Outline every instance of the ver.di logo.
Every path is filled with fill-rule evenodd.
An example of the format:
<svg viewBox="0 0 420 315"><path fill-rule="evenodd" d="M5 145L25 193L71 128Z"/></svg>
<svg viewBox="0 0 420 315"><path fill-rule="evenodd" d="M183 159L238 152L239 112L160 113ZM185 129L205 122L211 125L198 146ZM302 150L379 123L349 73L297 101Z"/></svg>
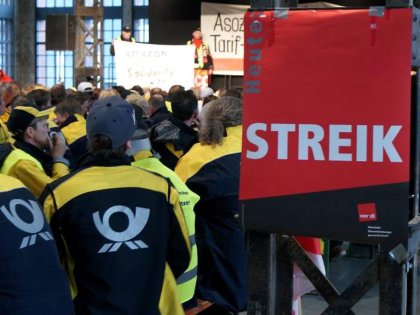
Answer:
<svg viewBox="0 0 420 315"><path fill-rule="evenodd" d="M136 207L134 215L133 212L130 208L119 205L118 206L114 206L106 210L101 221L99 211L93 213L93 217L94 223L100 234L114 243L106 243L99 249L98 253L115 252L124 244L131 250L144 249L149 247L142 240L132 240L137 237L145 227L148 221L150 214L150 209L140 207ZM121 213L127 216L128 222L127 228L123 231L119 232L112 229L110 225L110 217L116 213Z"/></svg>
<svg viewBox="0 0 420 315"><path fill-rule="evenodd" d="M8 210L5 205L1 206L0 209L6 218L16 227L20 230L27 233L32 235L24 237L21 242L20 249L25 248L36 244L37 235L46 241L54 240L52 236L48 231L41 232L45 225L45 221L42 210L40 208L37 202L30 200L27 202L23 200L19 199L14 199L10 201ZM32 218L32 222L27 222L22 219L17 212L17 210L20 206L21 210L25 209L30 212Z"/></svg>

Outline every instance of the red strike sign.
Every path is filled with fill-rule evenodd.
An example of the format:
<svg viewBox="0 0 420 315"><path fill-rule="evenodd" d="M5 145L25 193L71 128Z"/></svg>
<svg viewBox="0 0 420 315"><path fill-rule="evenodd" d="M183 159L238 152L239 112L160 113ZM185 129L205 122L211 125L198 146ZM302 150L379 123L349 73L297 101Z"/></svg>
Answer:
<svg viewBox="0 0 420 315"><path fill-rule="evenodd" d="M242 200L330 191L390 184L405 183L409 181L410 125L411 9L386 10L384 15L374 16L367 10L318 10L292 11L276 16L276 12L247 12L245 19L244 128L240 195ZM362 207L359 211L365 220L373 220L373 212Z"/></svg>

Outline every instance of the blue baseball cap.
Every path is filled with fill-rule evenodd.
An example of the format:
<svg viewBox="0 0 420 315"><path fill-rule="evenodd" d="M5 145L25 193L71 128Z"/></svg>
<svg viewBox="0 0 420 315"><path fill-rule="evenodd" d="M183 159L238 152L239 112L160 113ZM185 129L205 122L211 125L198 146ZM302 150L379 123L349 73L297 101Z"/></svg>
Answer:
<svg viewBox="0 0 420 315"><path fill-rule="evenodd" d="M96 135L104 135L110 138L114 149L119 147L128 141L131 140L136 129L136 125L135 114L132 106L125 100L118 96L111 96L96 101L92 106L87 119L87 135L89 139Z"/></svg>

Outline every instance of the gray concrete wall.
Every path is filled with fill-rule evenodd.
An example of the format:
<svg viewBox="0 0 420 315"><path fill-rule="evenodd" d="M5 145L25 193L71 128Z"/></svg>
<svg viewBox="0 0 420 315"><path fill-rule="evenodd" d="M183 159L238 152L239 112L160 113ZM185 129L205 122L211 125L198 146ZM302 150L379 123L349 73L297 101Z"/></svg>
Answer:
<svg viewBox="0 0 420 315"><path fill-rule="evenodd" d="M33 84L35 83L35 38L36 34L35 27L35 1L19 0L14 0L14 54L15 62L14 79L22 84L23 86Z"/></svg>

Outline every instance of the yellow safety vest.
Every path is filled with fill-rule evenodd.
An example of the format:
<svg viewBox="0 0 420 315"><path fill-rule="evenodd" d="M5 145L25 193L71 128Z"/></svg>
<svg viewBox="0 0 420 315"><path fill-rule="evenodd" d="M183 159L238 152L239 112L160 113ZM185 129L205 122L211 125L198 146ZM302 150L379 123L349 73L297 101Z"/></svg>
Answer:
<svg viewBox="0 0 420 315"><path fill-rule="evenodd" d="M7 175L9 174L11 168L20 160L28 160L34 163L38 168L44 172L44 170L40 162L29 154L19 149L13 149L11 153L8 155L3 164L1 168L0 173Z"/></svg>
<svg viewBox="0 0 420 315"><path fill-rule="evenodd" d="M197 253L197 247L195 239L195 219L194 206L199 201L200 197L189 189L177 174L162 164L158 159L154 157L150 151L141 151L134 155L135 160L132 165L158 174L170 180L172 184L179 194L180 203L183 211L189 234L191 246L191 258L190 263L187 269L177 280L177 284L178 292L181 303L184 303L192 298L194 294L197 280L197 266L198 262Z"/></svg>
<svg viewBox="0 0 420 315"><path fill-rule="evenodd" d="M136 42L134 37L131 37L130 42L135 43ZM121 41L122 41L121 35L117 37L116 40Z"/></svg>
<svg viewBox="0 0 420 315"><path fill-rule="evenodd" d="M195 69L202 69L204 66L204 57L203 48L207 49L206 50L206 57L208 56L209 52L206 42L205 44L203 41L199 48L196 48L197 52L197 55L198 63L195 63L194 66ZM189 45L193 45L193 43L192 41L188 41L187 44Z"/></svg>

